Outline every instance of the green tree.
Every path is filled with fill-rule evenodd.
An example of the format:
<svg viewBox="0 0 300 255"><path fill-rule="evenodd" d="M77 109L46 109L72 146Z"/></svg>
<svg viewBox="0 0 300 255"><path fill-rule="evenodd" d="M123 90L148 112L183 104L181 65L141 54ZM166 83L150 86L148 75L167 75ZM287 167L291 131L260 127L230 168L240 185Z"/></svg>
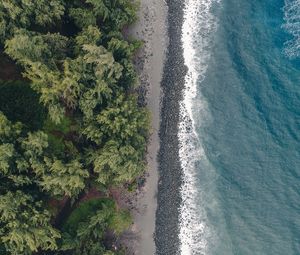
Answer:
<svg viewBox="0 0 300 255"><path fill-rule="evenodd" d="M46 169L44 174L42 174L41 179L39 183L43 189L49 192L55 196L62 196L77 197L81 191L85 188L85 181L89 176L88 172L81 163L77 160L73 160L67 163L63 163L61 160L45 158Z"/></svg>
<svg viewBox="0 0 300 255"><path fill-rule="evenodd" d="M28 174L29 167L29 163L17 152L13 144L0 144L0 179L2 183L0 190L5 190L5 191L19 187L32 184L33 181Z"/></svg>
<svg viewBox="0 0 300 255"><path fill-rule="evenodd" d="M141 47L142 43L141 41L135 41L132 43L130 43L124 40L118 38L112 37L108 43L108 50L113 53L114 56L117 61L125 58L130 60L137 49Z"/></svg>
<svg viewBox="0 0 300 255"><path fill-rule="evenodd" d="M34 133L29 133L27 137L22 140L21 146L24 151L23 154L29 163L30 167L35 175L35 182L44 190L55 196L63 196L76 197L85 187L85 179L89 177L89 173L78 160L71 160L65 163L61 160L57 159L50 154L46 150L48 147L48 137L44 132L39 131Z"/></svg>
<svg viewBox="0 0 300 255"><path fill-rule="evenodd" d="M127 42L122 35L122 28L136 19L136 4L129 0L78 0L74 1L54 0L0 0L0 41L5 43L5 52L22 67L24 77L31 82L30 86L39 97L39 102L44 105L48 115L47 121L39 128L29 130L30 126L13 121L24 119L15 119L0 113L0 254L5 246L5 252L12 254L30 254L46 251L57 254L111 255L116 254L104 247L103 242L108 231L118 235L131 224L130 214L118 209L113 201L102 198L93 211L82 209L85 202L77 201L75 210L68 219L69 227L63 227L63 239L57 244L60 234L50 225L50 213L43 208L47 206L46 199L67 196L76 200L85 188L96 185L95 179L102 188L133 181L144 170L144 155L149 123L149 113L143 108L139 107L133 89L137 79L132 60L134 52L142 44L138 42ZM42 198L46 203L41 203Z"/></svg>
<svg viewBox="0 0 300 255"><path fill-rule="evenodd" d="M50 43L39 43L35 42L36 47L30 46L29 48L35 48L35 50L29 50L24 46L25 42L21 43L17 46L18 43L13 40L20 41L17 37L10 40L6 43L6 52L11 56L25 65L26 70L24 75L32 81L32 88L41 94L40 100L48 109L51 119L56 123L60 123L64 116L65 108L74 109L77 105L81 95L91 103L90 97L96 93L98 97L102 94L111 94L111 85L115 84L122 74L122 67L119 63L115 62L111 53L101 46L86 44L82 45L83 55L73 59L68 58L63 61L63 70L58 70L55 63L61 54L51 52L56 52L55 47L46 46ZM77 39L80 45L87 38L86 34ZM86 110L84 99L81 103L83 111ZM96 34L94 40L101 35L94 30ZM46 59L42 62L35 61L38 59ZM31 40L29 36L25 35L27 41ZM43 41L43 36L36 37ZM94 91L87 91L90 89Z"/></svg>
<svg viewBox="0 0 300 255"><path fill-rule="evenodd" d="M6 41L5 46L5 52L12 58L25 66L34 63L41 63L45 65L53 70L57 70L57 63L61 61L66 58L66 55L68 43L68 38L61 35L57 33L51 34L52 33L42 34L28 31L24 29L18 29L12 38Z"/></svg>
<svg viewBox="0 0 300 255"><path fill-rule="evenodd" d="M75 40L76 46L75 50L77 53L81 53L83 46L87 44L90 45L97 45L100 41L102 34L98 27L90 25L82 29L82 31L76 36Z"/></svg>
<svg viewBox="0 0 300 255"><path fill-rule="evenodd" d="M32 172L36 174L37 175L44 173L45 169L45 165L43 161L44 156L48 147L48 135L41 131L38 131L34 133L28 133L27 137L23 138L21 144L21 148L23 149L20 153L28 163L30 168L30 172L32 173ZM35 176L34 180L37 181Z"/></svg>
<svg viewBox="0 0 300 255"><path fill-rule="evenodd" d="M43 26L51 24L60 19L64 12L64 6L62 0L41 0L37 1L31 0L2 0L0 3L0 34L2 42L8 38L12 35L15 28L28 28L33 25L38 25Z"/></svg>
<svg viewBox="0 0 300 255"><path fill-rule="evenodd" d="M28 156L29 158L33 158L38 156L42 156L43 155L45 150L48 146L48 135L41 131L36 131L38 132L30 133L29 131L27 138L22 141L22 148L23 148L25 152L24 155Z"/></svg>
<svg viewBox="0 0 300 255"><path fill-rule="evenodd" d="M122 141L129 142L134 146L132 147L144 148L145 144L145 140L148 134L149 117L149 113L143 108L139 108L135 97L131 96L127 98L122 93L114 100L110 101L110 104L96 116L94 121L89 122L83 131L87 138L98 144L101 144L101 142L108 139L112 139L118 141Z"/></svg>
<svg viewBox="0 0 300 255"><path fill-rule="evenodd" d="M45 65L37 62L29 64L31 65L26 68L25 76L32 81L31 85L34 90L41 94L40 99L41 103L48 109L49 116L54 123L59 124L65 116L65 108L62 102L63 91L61 79L61 73L58 71L53 71Z"/></svg>
<svg viewBox="0 0 300 255"><path fill-rule="evenodd" d="M84 61L88 64L94 66L93 70L95 75L97 79L101 80L105 79L107 81L111 82L115 82L121 77L122 73L122 66L114 60L112 53L110 52L102 46L90 45L84 45L83 48L85 52L84 59Z"/></svg>
<svg viewBox="0 0 300 255"><path fill-rule="evenodd" d="M113 1L107 0L103 0L111 11L110 20L110 26L115 28L115 30L119 30L123 28L125 25L133 23L137 18L136 13L137 15L138 6L138 2L136 1L120 0ZM93 2L98 2L95 0L90 0Z"/></svg>
<svg viewBox="0 0 300 255"><path fill-rule="evenodd" d="M32 81L32 88L37 92L41 94L40 101L47 107L51 119L56 123L60 123L60 122L64 116L65 111L62 99L65 98L65 103L71 105L75 103L71 93L75 91L77 85L74 77L70 77L68 61L67 59L64 64L65 78L59 69L59 67L66 56L66 50L68 42L67 38L58 34L50 34L50 33L43 35L23 30L18 30L13 38L6 41L6 53L25 67L24 76Z"/></svg>
<svg viewBox="0 0 300 255"><path fill-rule="evenodd" d="M130 145L121 145L115 141L110 141L105 144L103 148L95 152L92 156L93 160L94 172L98 174L97 181L104 185L120 185L126 182L131 182L135 178L141 174L144 168L143 156L141 152Z"/></svg>
<svg viewBox="0 0 300 255"><path fill-rule="evenodd" d="M1 119L6 128L2 134L0 132L0 177L5 178L13 182L13 186L18 186L28 185L34 183L40 186L41 189L53 195L76 197L85 187L85 181L89 176L88 170L85 169L82 163L77 160L65 160L66 163L56 158L52 154L52 149L49 145L48 139L48 135L42 131L32 132L11 138L14 135L9 128L13 129L14 125L2 114L0 117L0 122L1 124Z"/></svg>
<svg viewBox="0 0 300 255"><path fill-rule="evenodd" d="M71 8L70 11L70 17L72 17L76 25L80 28L84 28L90 26L96 26L97 22L97 19L93 12L87 9L81 8Z"/></svg>
<svg viewBox="0 0 300 255"><path fill-rule="evenodd" d="M97 20L100 20L106 25L107 29L114 30L119 30L125 26L126 24L130 24L136 20L136 13L138 6L134 1L122 0L117 0L113 1L107 0L85 0L85 3L92 7L88 8L90 9L80 7L72 8L70 14L73 18L78 26L82 28L89 25L95 25L97 22Z"/></svg>
<svg viewBox="0 0 300 255"><path fill-rule="evenodd" d="M22 124L19 122L18 122L14 124L8 120L6 116L0 111L0 143L7 143L15 141L21 133L22 131Z"/></svg>
<svg viewBox="0 0 300 255"><path fill-rule="evenodd" d="M116 61L117 61L122 65L123 69L122 75L119 80L119 84L121 84L125 89L129 89L137 83L137 77L135 69L133 65L132 60L133 55L136 51L136 50L142 46L142 42L140 41L134 41L130 43L123 39L122 38L112 37L108 43L108 50L113 53L113 55Z"/></svg>
<svg viewBox="0 0 300 255"><path fill-rule="evenodd" d="M86 137L102 147L95 152L91 152L91 161L93 165L94 172L98 174L97 181L105 185L119 185L125 182L130 182L142 173L144 166L143 160L146 142L146 138L148 134L149 114L145 109L137 107L136 98L131 96L127 98L121 94L118 98L111 102L109 106L101 111L92 121L88 122L83 131L83 133Z"/></svg>
<svg viewBox="0 0 300 255"><path fill-rule="evenodd" d="M97 199L97 200L86 201L75 210L71 216L76 221L77 227L74 233L74 223L68 231L63 233L64 238L63 243L63 250L71 250L73 255L82 255L80 254L88 255L111 254L116 254L111 251L105 249L101 241L102 241L107 230L108 229L112 231L117 235L121 234L124 230L128 228L132 222L130 215L127 211L118 211L114 201L106 199L102 200ZM91 203L95 205L99 208L95 210L94 206L92 207L93 211L87 211L82 209L86 207Z"/></svg>
<svg viewBox="0 0 300 255"><path fill-rule="evenodd" d="M15 186L20 187L18 186L28 185L32 183L31 179L28 175L29 163L25 159L19 152L20 144L20 139L22 135L22 125L19 123L14 124L8 120L4 114L0 112L0 178L2 185L0 186L0 190L7 190Z"/></svg>
<svg viewBox="0 0 300 255"><path fill-rule="evenodd" d="M122 211L120 212L116 210L115 203L112 201L108 201L105 203L103 203L103 207L99 210L94 213L95 214L85 221L80 223L77 232L77 244L75 250L75 254L81 255L80 251L83 251L83 254L91 255L104 254L115 254L110 251L106 251L101 244L97 245L98 240L102 240L107 229L114 231L118 235L128 228L132 222L129 213Z"/></svg>
<svg viewBox="0 0 300 255"><path fill-rule="evenodd" d="M97 107L101 106L106 102L112 98L113 90L109 85L109 84L105 82L100 80L101 81L96 81L95 87L87 90L85 91L79 100L79 107L83 114L86 121L91 120L94 118L95 111Z"/></svg>
<svg viewBox="0 0 300 255"><path fill-rule="evenodd" d="M57 245L56 241L60 238L60 233L50 225L50 215L43 207L42 203L34 201L33 197L20 191L13 192L15 193L9 192L0 196L0 239L8 252L13 255L18 255L20 254L29 255L40 250L57 250Z"/></svg>
<svg viewBox="0 0 300 255"><path fill-rule="evenodd" d="M7 175L9 172L12 161L14 154L15 153L13 144L9 144L7 143L5 144L0 144L0 171L3 175Z"/></svg>

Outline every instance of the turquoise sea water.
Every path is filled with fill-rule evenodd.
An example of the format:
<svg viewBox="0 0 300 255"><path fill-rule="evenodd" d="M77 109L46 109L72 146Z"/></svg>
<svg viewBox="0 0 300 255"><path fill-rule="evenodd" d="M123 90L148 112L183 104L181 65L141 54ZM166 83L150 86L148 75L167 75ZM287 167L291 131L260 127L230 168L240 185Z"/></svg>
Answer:
<svg viewBox="0 0 300 255"><path fill-rule="evenodd" d="M234 0L202 1L204 5L209 3L209 21L214 28L206 31L203 27L203 15L208 16L207 12L198 14L200 29L194 29L193 44L196 55L201 59L201 54L205 54L206 67L201 69L202 76L197 79L197 91L191 106L195 130L199 139L193 146L197 153L193 154L194 179L196 191L193 199L196 207L189 217L202 226L197 233L192 233L193 225L186 225L181 237L191 249L182 251L182 255L197 254L226 255L300 255L300 57L300 51L297 47L300 42L300 0ZM195 58L194 62L196 71L203 63ZM202 43L208 39L209 44Z"/></svg>

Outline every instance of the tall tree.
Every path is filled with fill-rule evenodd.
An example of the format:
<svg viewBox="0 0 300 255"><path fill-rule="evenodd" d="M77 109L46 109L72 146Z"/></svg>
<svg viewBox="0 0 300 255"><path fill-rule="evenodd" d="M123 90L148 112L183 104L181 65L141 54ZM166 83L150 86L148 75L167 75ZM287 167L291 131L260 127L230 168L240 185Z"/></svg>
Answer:
<svg viewBox="0 0 300 255"><path fill-rule="evenodd" d="M81 191L85 188L85 179L89 177L89 173L84 167L78 160L73 160L67 163L62 162L61 160L45 158L46 169L44 174L42 174L41 179L39 183L44 190L49 191L52 195L57 196L68 196L72 198L77 197Z"/></svg>
<svg viewBox="0 0 300 255"><path fill-rule="evenodd" d="M18 122L14 124L8 120L6 116L0 111L0 143L7 143L15 141L21 133L22 131L22 124L19 122Z"/></svg>
<svg viewBox="0 0 300 255"><path fill-rule="evenodd" d="M5 42L5 52L23 68L23 76L31 81L31 87L36 91L50 118L56 126L63 126L66 118L79 123L78 129L65 131L51 129L45 124L42 131L29 130L20 123L12 123L0 112L0 254L4 243L6 252L14 255L19 254L29 255L36 252L51 251L63 255L65 250L71 254L98 255L110 255L115 254L102 245L107 229L118 235L131 223L128 213L118 210L113 202L96 208L91 215L85 216L83 220L77 220L73 226L76 233L67 233L62 246L56 242L61 236L50 224L50 214L39 200L45 198L68 196L74 199L86 188L86 184L103 186L120 185L133 180L142 173L144 165L144 153L148 133L149 115L145 109L139 107L133 89L137 77L132 62L133 55L140 43L136 42L128 43L123 37L121 29L136 19L136 6L132 0L78 0L74 1L56 0L0 0L0 43ZM73 34L68 38L54 31L60 31L64 34ZM54 148L59 139L58 153ZM62 22L55 23L62 17Z"/></svg>
<svg viewBox="0 0 300 255"><path fill-rule="evenodd" d="M31 184L32 182L28 175L29 163L25 159L22 154L19 153L20 145L20 139L22 136L22 127L21 123L14 124L8 120L4 114L0 111L0 179L2 184L3 182L3 187L0 187L0 189L7 190L12 188L12 186L17 187L25 185Z"/></svg>
<svg viewBox="0 0 300 255"><path fill-rule="evenodd" d="M101 242L102 241L107 230L108 229L114 232L118 235L128 228L132 222L130 215L127 211L121 211L117 210L116 206L114 201L110 200L103 200L101 203L101 208L100 208L87 217L85 217L78 222L75 222L78 224L77 228L74 233L64 233L63 246L63 250L71 250L73 255L97 255L101 254L106 255L115 253L109 250L105 249ZM81 206L85 206L84 204Z"/></svg>
<svg viewBox="0 0 300 255"><path fill-rule="evenodd" d="M43 207L42 203L34 201L33 197L20 191L13 192L15 193L9 192L0 196L0 241L4 244L7 251L13 255L21 255L19 254L29 255L40 250L57 250L57 245L56 241L60 238L60 233L50 225L50 215Z"/></svg>
<svg viewBox="0 0 300 255"><path fill-rule="evenodd" d="M0 144L0 171L3 175L7 175L9 172L14 153L14 147L12 144L8 144L9 143L5 144Z"/></svg>
<svg viewBox="0 0 300 255"><path fill-rule="evenodd" d="M83 28L81 32L76 36L75 41L76 45L75 49L76 53L80 54L82 51L83 46L88 44L89 45L98 45L102 36L102 34L98 27L96 26L89 25L89 26Z"/></svg>
<svg viewBox="0 0 300 255"><path fill-rule="evenodd" d="M129 142L135 147L140 148L144 148L145 143L145 139L148 134L149 114L146 109L137 107L136 97L131 96L127 97L123 94L119 94L115 99L110 101L108 106L99 113L92 122L89 122L83 131L83 134L87 136L87 138L100 145L102 141L109 139L113 139L117 141ZM89 127L94 127L92 129Z"/></svg>
<svg viewBox="0 0 300 255"><path fill-rule="evenodd" d="M45 65L53 70L57 70L57 64L67 57L66 56L68 43L68 38L57 33L53 33L41 34L23 29L17 29L14 35L11 39L7 40L5 44L5 52L12 58L25 66L34 63L41 63Z"/></svg>
<svg viewBox="0 0 300 255"><path fill-rule="evenodd" d="M144 168L143 156L141 152L130 145L121 145L115 141L110 141L105 144L103 148L97 151L92 154L94 170L98 175L97 181L102 184L107 186L110 185L120 185L124 183L133 181L137 177L141 174Z"/></svg>
<svg viewBox="0 0 300 255"><path fill-rule="evenodd" d="M41 0L37 1L31 0L1 0L0 5L0 41L4 42L4 40L10 37L13 33L15 28L28 28L33 25L38 25L43 26L51 24L60 19L64 12L64 5L62 0Z"/></svg>
<svg viewBox="0 0 300 255"><path fill-rule="evenodd" d="M40 186L41 189L55 196L63 196L76 197L85 187L85 179L89 177L89 174L80 161L75 159L68 159L62 160L58 159L52 155L52 148L49 146L48 135L41 131L31 132L27 134L18 135L22 132L19 132L15 137L12 131L16 126L12 123L2 114L0 117L0 177L5 178L13 182L13 185L17 187L34 183ZM6 129L2 128L3 124Z"/></svg>
<svg viewBox="0 0 300 255"><path fill-rule="evenodd" d="M89 9L79 6L76 8L72 8L70 14L73 18L78 26L82 28L91 25L95 25L99 19L106 27L106 29L114 30L116 31L121 29L127 24L129 24L136 20L136 13L138 6L134 1L122 0L117 0L113 1L107 0L85 0L85 2L88 6L92 6Z"/></svg>

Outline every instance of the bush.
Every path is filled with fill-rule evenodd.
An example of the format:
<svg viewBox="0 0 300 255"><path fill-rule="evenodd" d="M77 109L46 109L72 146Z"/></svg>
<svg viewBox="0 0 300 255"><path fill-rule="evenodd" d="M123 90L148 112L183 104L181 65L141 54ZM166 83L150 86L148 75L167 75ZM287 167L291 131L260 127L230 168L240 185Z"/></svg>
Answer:
<svg viewBox="0 0 300 255"><path fill-rule="evenodd" d="M108 225L109 229L114 231L115 234L119 235L124 231L129 228L132 223L132 219L130 214L129 212L125 210L121 210L114 214L109 220Z"/></svg>
<svg viewBox="0 0 300 255"><path fill-rule="evenodd" d="M107 204L111 204L110 205L114 203L112 200L108 199L100 199L96 198L80 203L80 204L72 213L69 217L65 223L63 227L63 231L68 233L73 236L74 234L76 237L76 233L79 223L80 223L85 221L95 214L96 211L102 209L103 205Z"/></svg>
<svg viewBox="0 0 300 255"><path fill-rule="evenodd" d="M49 116L48 117L44 122L43 130L48 134L48 138L49 146L50 147L53 154L57 156L64 156L67 149L68 154L71 155L75 155L78 153L76 149L71 141L68 141L64 138L71 132L75 132L77 128L77 127L72 121L69 117L65 116L62 120L60 124L56 124L52 121L51 120Z"/></svg>

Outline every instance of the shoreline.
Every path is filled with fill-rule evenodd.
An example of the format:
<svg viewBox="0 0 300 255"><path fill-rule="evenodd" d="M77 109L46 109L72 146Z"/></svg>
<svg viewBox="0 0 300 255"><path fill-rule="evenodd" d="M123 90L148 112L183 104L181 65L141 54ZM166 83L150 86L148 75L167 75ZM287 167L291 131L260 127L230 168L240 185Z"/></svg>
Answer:
<svg viewBox="0 0 300 255"><path fill-rule="evenodd" d="M183 92L185 85L185 78L187 71L184 62L182 43L181 38L182 34L183 14L185 3L180 0L140 0L141 5L138 14L139 20L127 29L128 35L145 42L144 46L138 53L135 63L141 83L139 89L140 103L147 106L151 113L151 132L147 148L147 170L145 174L145 184L140 186L138 190L130 194L119 194L120 200L120 206L129 209L133 218L133 224L130 230L126 231L119 241L126 250L126 255L180 255L179 220L181 201L180 189L182 185L182 171L179 156L179 141L178 137L180 116L180 103L183 98Z"/></svg>
<svg viewBox="0 0 300 255"><path fill-rule="evenodd" d="M159 164L158 160L160 144L159 134L161 118L161 112L162 90L161 86L168 42L167 31L167 5L164 0L140 0L140 6L137 22L129 27L127 31L128 35L140 40L144 41L144 46L139 51L135 60L135 64L139 77L141 83L138 89L141 104L145 105L151 114L151 128L147 148L147 168L144 176L145 182L137 191L132 194L119 194L121 198L120 206L129 209L133 218L133 224L130 230L126 231L121 238L120 243L126 247L126 255L152 255L157 254L155 242L156 218L158 185L159 177Z"/></svg>
<svg viewBox="0 0 300 255"><path fill-rule="evenodd" d="M180 208L182 199L180 193L180 189L182 185L182 171L179 156L179 141L178 136L180 116L180 103L183 98L183 92L185 85L185 77L188 69L185 67L181 37L182 33L184 1L180 0L167 0L168 10L168 29L169 45L164 69L164 73L162 83L162 87L164 96L162 102L160 137L161 144L159 156L159 170L160 176L158 192L158 207L156 217L156 239L157 255L174 255L180 254L179 223Z"/></svg>

